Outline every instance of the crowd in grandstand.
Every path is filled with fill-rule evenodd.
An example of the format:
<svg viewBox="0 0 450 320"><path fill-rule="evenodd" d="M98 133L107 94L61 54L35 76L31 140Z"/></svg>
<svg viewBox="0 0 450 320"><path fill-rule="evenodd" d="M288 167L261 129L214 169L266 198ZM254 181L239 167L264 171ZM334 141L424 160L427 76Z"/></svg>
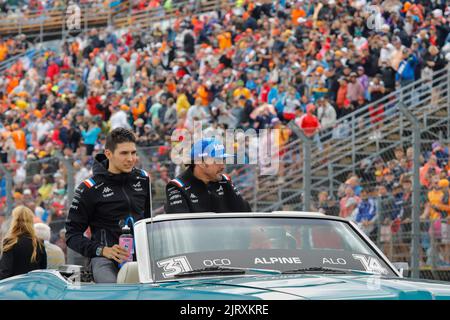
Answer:
<svg viewBox="0 0 450 320"><path fill-rule="evenodd" d="M48 51L32 60L20 59L0 75L0 159L14 175L14 199L16 204L25 204L35 212L37 222L49 223L53 220L64 219L67 202L67 167L61 159L73 157L77 184L89 176L94 154L102 150L105 135L109 130L121 126L134 129L141 147L155 147L152 160L168 160L172 130L184 128L192 131L194 121L201 121L204 128L285 129L277 141L282 147L292 136L285 126L292 120L318 143L322 143L317 132L328 132L335 138L339 138L336 121L370 102L375 101L395 90L446 66L450 27L450 9L441 1L349 1L345 0L311 1L296 0L264 4L239 0L239 5L208 15L187 17L179 16L167 30L156 22L150 32L131 28L127 30L91 29L88 34L66 39L60 51ZM328 195L321 193L319 207L344 217L351 216L369 233L374 229L371 223L376 215L394 233L396 226L393 221L410 219L410 153L399 150L387 165L381 158L373 164L376 170L358 177L350 177L340 192L338 209L332 209ZM426 169L422 181L424 188L433 188L447 177L446 162L440 162L436 169L439 181ZM445 205L445 196L435 204L436 195L428 193L429 200L425 199L424 212L433 220L438 210L432 206ZM155 182L156 188L164 186L172 169L152 161L152 173L159 172L161 179ZM382 15L375 17L382 23L374 27L366 23L373 13L365 9L370 4L380 6ZM0 189L2 212L6 207L6 180L4 175ZM381 198L381 206L394 209L373 209L374 197ZM139 1L143 9L163 1ZM361 182L372 181L375 188L360 187ZM426 158L426 168L431 168L434 155ZM4 40L0 39L0 59L2 52ZM58 1L35 1L39 3L54 3ZM374 116L383 116L380 108ZM14 53L8 49L5 58Z"/></svg>
<svg viewBox="0 0 450 320"><path fill-rule="evenodd" d="M80 6L80 8L99 8L97 9L114 8L122 4L123 4L128 6L130 1L118 0L47 0L0 0L0 14L10 18L18 16L26 16L29 14L44 14L49 11L54 10L64 10L69 6L73 4ZM132 10L135 11L151 10L158 9L169 10L181 3L189 3L195 6L200 0L132 0Z"/></svg>
<svg viewBox="0 0 450 320"><path fill-rule="evenodd" d="M351 174L338 191L338 201L333 201L325 190L319 193L315 208L323 213L342 217L356 222L366 234L382 245L384 250L390 257L394 255L408 257L410 253L412 222L413 151L412 147L405 150L401 147L397 147L393 157L387 161L378 156L370 165L359 169L358 174ZM422 165L420 169L421 200L420 204L421 216L421 243L423 250L424 262L431 264L432 255L431 238L435 243L437 264L449 266L450 260L450 240L447 228L448 214L450 210L450 179L449 146L443 146L437 141L432 144L432 149L420 156Z"/></svg>

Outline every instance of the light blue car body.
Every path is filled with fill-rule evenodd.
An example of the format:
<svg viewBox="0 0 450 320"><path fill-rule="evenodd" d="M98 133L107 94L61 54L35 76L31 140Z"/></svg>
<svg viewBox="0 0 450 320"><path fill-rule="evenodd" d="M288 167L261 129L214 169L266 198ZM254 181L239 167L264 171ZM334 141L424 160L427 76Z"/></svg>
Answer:
<svg viewBox="0 0 450 320"><path fill-rule="evenodd" d="M378 275L361 272L356 272L348 274L273 274L212 275L205 277L195 277L175 279L168 281L153 282L141 281L141 283L115 284L75 283L65 278L57 270L37 270L26 274L13 277L0 281L0 299L15 300L158 300L253 300L276 299L289 300L293 299L336 300L450 300L450 285L445 282L431 281L410 279L401 277L399 272L395 269L397 276L391 277L382 277ZM144 255L139 255L139 246L137 252L138 259L144 259ZM258 217L254 214L246 214L246 216ZM365 241L371 241L366 236ZM383 256L391 266L393 265Z"/></svg>

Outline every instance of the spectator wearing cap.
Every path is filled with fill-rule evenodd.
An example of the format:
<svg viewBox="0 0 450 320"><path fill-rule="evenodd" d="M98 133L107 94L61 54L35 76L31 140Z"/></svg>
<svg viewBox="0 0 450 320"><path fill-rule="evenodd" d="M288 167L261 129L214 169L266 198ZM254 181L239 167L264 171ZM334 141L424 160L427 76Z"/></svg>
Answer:
<svg viewBox="0 0 450 320"><path fill-rule="evenodd" d="M357 79L357 75L355 72L351 72L350 76L350 80L348 84L347 91L347 99L348 99L350 103L356 103L360 97L364 97L364 89L361 84Z"/></svg>
<svg viewBox="0 0 450 320"><path fill-rule="evenodd" d="M376 236L376 231L377 213L375 200L370 196L370 191L363 189L361 192L361 200L357 208L357 212L355 216L354 220L358 225L366 234L372 238Z"/></svg>
<svg viewBox="0 0 450 320"><path fill-rule="evenodd" d="M410 49L406 48L402 49L403 58L399 65L396 75L396 83L401 87L407 86L409 84L415 81L415 70L417 63L418 65L418 60L416 56L412 53Z"/></svg>
<svg viewBox="0 0 450 320"><path fill-rule="evenodd" d="M45 249L47 257L47 269L57 269L65 264L65 256L63 250L58 246L54 244L50 243L51 233L50 227L43 223L35 223L34 226L37 238L44 242Z"/></svg>

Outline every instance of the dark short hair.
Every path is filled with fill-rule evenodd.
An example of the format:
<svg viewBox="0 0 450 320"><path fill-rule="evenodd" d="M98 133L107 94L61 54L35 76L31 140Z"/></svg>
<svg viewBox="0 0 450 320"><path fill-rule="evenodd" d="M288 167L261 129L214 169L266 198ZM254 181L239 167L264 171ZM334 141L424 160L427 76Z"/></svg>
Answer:
<svg viewBox="0 0 450 320"><path fill-rule="evenodd" d="M132 143L136 143L136 139L134 134L131 130L121 127L120 127L113 130L107 135L105 145L105 149L112 151L110 152L114 152L117 147L118 144L123 143L131 142Z"/></svg>

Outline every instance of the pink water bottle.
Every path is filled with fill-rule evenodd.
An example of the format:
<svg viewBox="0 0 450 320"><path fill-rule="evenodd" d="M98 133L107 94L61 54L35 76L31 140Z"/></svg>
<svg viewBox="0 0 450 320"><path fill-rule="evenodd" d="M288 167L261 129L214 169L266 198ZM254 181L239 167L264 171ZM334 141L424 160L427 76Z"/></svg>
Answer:
<svg viewBox="0 0 450 320"><path fill-rule="evenodd" d="M124 263L128 262L133 261L134 247L133 235L131 233L130 227L126 225L122 228L122 234L119 239L119 246L120 246L128 251L128 257L125 261Z"/></svg>

